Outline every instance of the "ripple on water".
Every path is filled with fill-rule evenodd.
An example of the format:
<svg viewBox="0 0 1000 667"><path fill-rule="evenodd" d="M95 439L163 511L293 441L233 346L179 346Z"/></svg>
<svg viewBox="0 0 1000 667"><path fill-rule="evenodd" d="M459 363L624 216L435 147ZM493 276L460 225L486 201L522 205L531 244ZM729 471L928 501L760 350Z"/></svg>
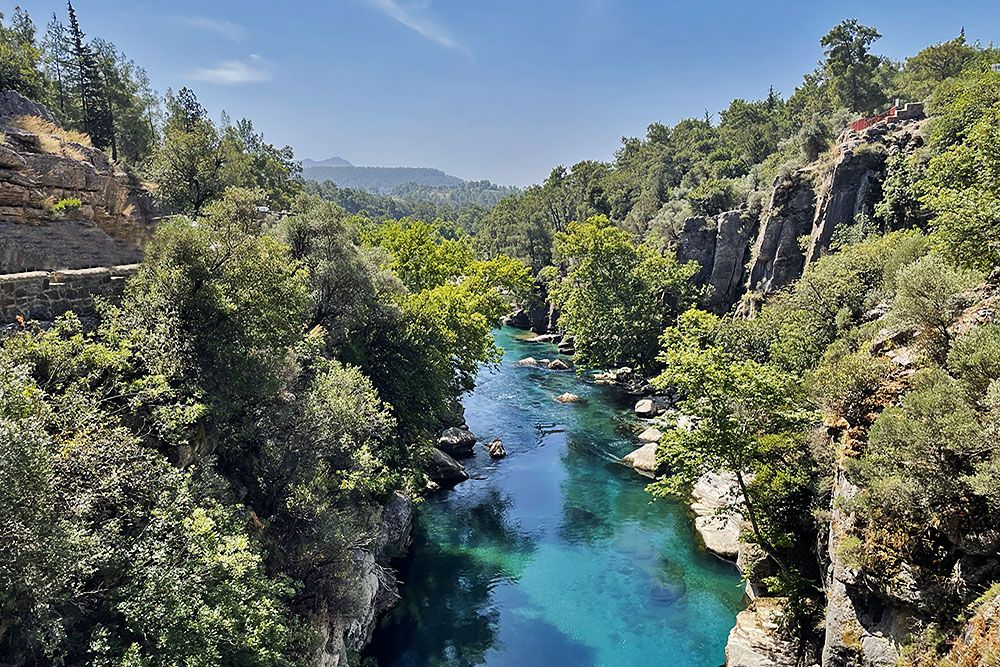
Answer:
<svg viewBox="0 0 1000 667"><path fill-rule="evenodd" d="M483 370L476 390L465 401L467 422L482 440L500 436L510 455L497 464L480 451L466 465L475 478L420 505L412 556L401 564L402 600L378 628L370 653L383 667L493 665L581 665L719 665L725 643L743 594L736 570L697 549L689 520L681 507L652 499L643 491L644 482L618 462L635 445L626 426L627 401L619 401L610 390L582 382L575 374L514 366L513 361L528 356L554 356L554 348L516 342L508 329L498 333L498 341L507 351L504 361L493 371ZM564 405L552 400L566 391L582 396L585 402Z"/></svg>

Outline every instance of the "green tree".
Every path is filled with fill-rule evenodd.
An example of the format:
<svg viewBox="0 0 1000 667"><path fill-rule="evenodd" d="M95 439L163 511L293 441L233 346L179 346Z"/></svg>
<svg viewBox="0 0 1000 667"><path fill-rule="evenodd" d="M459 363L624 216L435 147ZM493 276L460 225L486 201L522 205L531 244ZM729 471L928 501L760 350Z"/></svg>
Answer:
<svg viewBox="0 0 1000 667"><path fill-rule="evenodd" d="M824 50L823 74L835 93L840 105L860 114L874 111L885 103L886 97L879 84L879 71L884 65L883 59L869 52L871 45L882 36L875 28L861 24L855 19L849 19L841 22L822 38L820 43Z"/></svg>
<svg viewBox="0 0 1000 667"><path fill-rule="evenodd" d="M783 570L789 565L781 550L793 546L801 528L801 502L808 502L812 462L802 449L805 428L813 421L795 377L762 363L737 360L710 342L712 329L717 325L717 318L701 311L689 310L680 317L676 327L667 328L661 340L663 372L653 381L657 389L678 389L684 397L680 410L694 420L692 429L673 429L662 441L657 455L669 476L651 487L657 494L682 495L698 477L707 472L728 472L735 476L742 498L734 500L750 524L753 538Z"/></svg>
<svg viewBox="0 0 1000 667"><path fill-rule="evenodd" d="M693 301L696 292L689 281L698 270L697 263L680 264L673 254L663 255L645 246L635 246L624 231L614 226L604 216L595 216L583 223L572 223L566 232L556 235L555 248L557 257L569 267L566 276L551 288L553 298L562 311L560 324L576 337L577 356L581 364L599 366L636 365L647 370L654 366L659 335L675 316Z"/></svg>
<svg viewBox="0 0 1000 667"><path fill-rule="evenodd" d="M168 90L166 98L167 117L163 133L163 141L152 156L151 171L157 186L155 193L158 200L169 210L198 217L207 203L219 196L224 189L223 172L225 158L218 132L193 92L185 87L174 94Z"/></svg>
<svg viewBox="0 0 1000 667"><path fill-rule="evenodd" d="M32 99L38 100L42 98L46 85L46 81L41 67L42 53L36 44L35 27L29 15L19 7L15 7L8 26L4 21L4 15L0 11L0 90L8 89L17 91Z"/></svg>

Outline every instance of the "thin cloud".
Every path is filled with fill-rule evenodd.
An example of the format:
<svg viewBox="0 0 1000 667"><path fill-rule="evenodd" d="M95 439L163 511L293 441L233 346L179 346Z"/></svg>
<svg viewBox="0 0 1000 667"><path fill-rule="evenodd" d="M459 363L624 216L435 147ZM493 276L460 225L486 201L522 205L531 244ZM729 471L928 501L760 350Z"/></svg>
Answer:
<svg viewBox="0 0 1000 667"><path fill-rule="evenodd" d="M472 53L468 48L452 36L448 30L429 17L423 14L423 9L428 3L418 6L410 4L405 6L397 0L368 0L369 4L399 23L419 34L430 41L446 48L462 52L471 57Z"/></svg>
<svg viewBox="0 0 1000 667"><path fill-rule="evenodd" d="M260 57L256 55L250 55L250 63L238 60L229 60L219 63L216 67L200 68L190 74L190 78L197 81L226 85L237 85L269 81L272 77L269 71L263 67L258 65L261 61Z"/></svg>
<svg viewBox="0 0 1000 667"><path fill-rule="evenodd" d="M198 29L214 33L227 40L236 43L242 43L246 36L246 30L243 26L227 20L215 19L204 17L186 17L180 20L185 24Z"/></svg>

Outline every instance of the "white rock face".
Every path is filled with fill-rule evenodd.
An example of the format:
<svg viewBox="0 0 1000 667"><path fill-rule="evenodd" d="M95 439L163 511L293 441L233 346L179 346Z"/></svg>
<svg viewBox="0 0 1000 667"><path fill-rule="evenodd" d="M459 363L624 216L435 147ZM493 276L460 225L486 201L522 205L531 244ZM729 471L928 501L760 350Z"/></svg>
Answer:
<svg viewBox="0 0 1000 667"><path fill-rule="evenodd" d="M632 467L638 472L643 475L654 479L657 466L656 459L657 442L650 442L625 456L623 460L626 464Z"/></svg>
<svg viewBox="0 0 1000 667"><path fill-rule="evenodd" d="M740 496L736 479L732 473L715 473L709 472L700 477L692 489L692 498L691 509L696 514L695 527L710 552L727 559L735 560L738 555L741 529L744 518L738 513L729 509Z"/></svg>
<svg viewBox="0 0 1000 667"><path fill-rule="evenodd" d="M641 442L648 443L658 443L663 436L663 433L658 429L654 427L649 427L640 434L638 438Z"/></svg>
<svg viewBox="0 0 1000 667"><path fill-rule="evenodd" d="M777 631L784 602L784 598L757 598L750 607L737 615L736 624L730 633L725 651L726 667L793 667L797 664L794 649L790 642L779 636Z"/></svg>

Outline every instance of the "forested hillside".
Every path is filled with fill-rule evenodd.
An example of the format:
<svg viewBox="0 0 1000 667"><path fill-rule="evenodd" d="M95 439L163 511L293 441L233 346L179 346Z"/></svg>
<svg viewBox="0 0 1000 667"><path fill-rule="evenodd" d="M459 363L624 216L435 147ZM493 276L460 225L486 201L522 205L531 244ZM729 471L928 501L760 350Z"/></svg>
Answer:
<svg viewBox="0 0 1000 667"><path fill-rule="evenodd" d="M730 642L729 664L990 665L1000 644L994 634L962 635L994 622L989 614L964 629L964 619L994 608L1000 565L994 474L1000 455L995 439L1000 368L995 328L1000 228L1000 144L996 130L1000 114L1000 51L956 37L897 62L876 55L877 30L846 20L821 39L824 59L787 98L772 90L758 101L735 100L717 116L650 125L645 139L625 139L611 163L588 161L554 169L546 182L498 203L475 231L485 253L508 253L529 264L558 313L558 327L574 340L578 365L629 368L613 374L668 408L654 424L661 429L651 494L684 498L705 473L729 475L735 485L726 503L742 524L739 564L759 599L741 616ZM852 129L848 123L895 106L895 101L915 103ZM773 608L781 609L776 632L768 615Z"/></svg>
<svg viewBox="0 0 1000 667"><path fill-rule="evenodd" d="M155 94L142 70L107 40L87 36L71 3L65 20L54 16L42 32L20 9L0 18L0 90L16 111L0 116L4 229L92 229L108 212L66 194L97 192L88 177L141 190L157 207L141 260L118 299L99 300L94 314L0 322L0 664L234 665L353 664L397 590L390 560L405 551L414 498L469 477L437 443L442 429L464 425L459 398L473 387L478 369L501 358L490 332L516 304L517 322L564 336L579 374L599 369L643 399L643 427L653 427L650 494L686 501L706 474L732 481L720 503L740 527L736 557L753 599L737 619L727 656L729 665L993 665L1000 650L996 616L1000 578L1000 323L1000 71L1000 49L955 37L898 62L877 55L878 31L851 19L820 39L821 63L789 94L763 89L759 100L734 100L720 114L649 126L643 138L625 138L613 159L555 167L544 182L516 192L485 182L414 182L411 172L364 172L365 183L304 182L291 148L273 146L246 119L214 121L189 88ZM34 180L21 178L40 162L57 166Z"/></svg>
<svg viewBox="0 0 1000 667"><path fill-rule="evenodd" d="M115 167L145 181L163 216L145 247L144 259L118 302L99 302L97 318L68 313L46 323L19 317L2 323L0 369L0 664L342 664L364 645L396 582L386 564L406 546L413 497L435 481L431 464L446 456L430 447L443 427L462 423L456 398L470 388L477 367L498 355L489 331L530 283L526 267L510 259L478 260L468 240L447 240L436 227L414 220L377 225L303 192L291 150L270 146L248 120L214 123L189 89L153 95L142 72L106 41L86 38L71 5L66 27L54 16L44 37L20 9L0 22L0 85L23 115L0 118L0 155L14 167L45 159L61 168L24 190L26 197L51 196L39 220L12 219L11 228L91 222L82 202L54 197L67 189L59 174L91 174L108 152ZM4 181L2 193L20 192Z"/></svg>

